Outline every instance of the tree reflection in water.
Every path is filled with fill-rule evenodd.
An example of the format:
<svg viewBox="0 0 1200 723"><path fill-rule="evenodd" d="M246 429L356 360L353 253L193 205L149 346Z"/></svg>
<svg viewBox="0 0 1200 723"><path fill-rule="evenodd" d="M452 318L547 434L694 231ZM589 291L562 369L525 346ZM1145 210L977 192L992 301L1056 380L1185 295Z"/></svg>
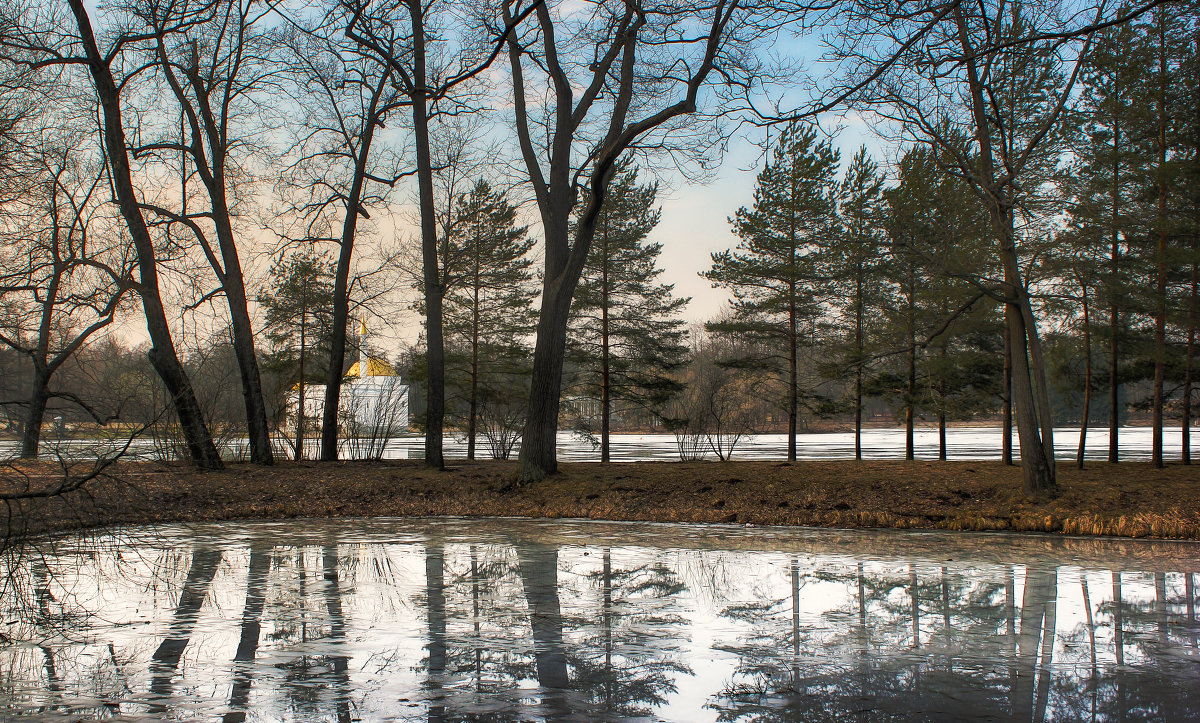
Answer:
<svg viewBox="0 0 1200 723"><path fill-rule="evenodd" d="M476 521L379 522L373 532L349 522L306 522L307 527L248 523L170 532L137 555L80 548L11 573L26 575L28 600L0 600L0 614L27 613L19 644L0 648L0 717L105 717L146 714L159 718L307 720L535 721L584 720L860 721L931 720L1103 721L1200 721L1200 629L1196 621L1197 548L1098 542L1082 559L1054 552L1061 542L1021 542L1019 538L877 535L882 543L847 554L835 532L739 532L736 528L666 527ZM1148 571L1123 562L1143 549ZM1170 572L1170 559L1189 572Z"/></svg>
<svg viewBox="0 0 1200 723"><path fill-rule="evenodd" d="M1060 588L1059 569L1041 564L1029 564L1019 576L1012 567L1000 571L925 569L911 562L902 570L880 568L872 575L865 564L806 571L805 580L845 583L848 593L842 606L823 613L822 624L796 624L799 583L791 562L792 610L782 609L783 600L769 599L724 611L725 616L755 620L750 632L726 647L740 657L737 673L710 706L723 721L894 720L985 720L1048 721L1200 720L1200 652L1193 641L1196 635L1193 575L1152 574L1140 590L1153 592L1147 600L1123 599L1121 573L1112 573L1114 600L1098 606L1092 601L1087 572L1078 574L1078 606ZM1103 613L1111 618L1099 624L1114 631L1107 656L1098 649L1096 616ZM1082 621L1064 633L1057 616L1064 601ZM922 615L932 598L939 602L938 630ZM1019 616L1014 614L1016 580L1020 579L1022 592ZM1136 639L1137 661L1130 660L1126 642ZM857 625L836 625L836 621L853 616ZM795 645L797 626L802 631L800 652ZM1167 577L1181 578L1176 586L1167 585ZM1179 590L1179 596L1171 599L1169 589Z"/></svg>

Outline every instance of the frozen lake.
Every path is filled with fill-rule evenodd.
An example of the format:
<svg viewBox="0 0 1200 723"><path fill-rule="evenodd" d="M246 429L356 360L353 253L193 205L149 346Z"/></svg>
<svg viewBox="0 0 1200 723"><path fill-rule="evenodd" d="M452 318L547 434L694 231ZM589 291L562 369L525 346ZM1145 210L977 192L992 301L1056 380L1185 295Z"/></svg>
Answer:
<svg viewBox="0 0 1200 723"><path fill-rule="evenodd" d="M673 434L617 434L612 436L612 460L618 461L678 460L676 439ZM1001 429L984 428L951 428L946 436L949 459L971 460L1000 458ZM851 459L854 455L853 432L841 433L810 433L797 435L798 456L802 459ZM906 437L902 429L870 429L863 432L863 455L869 459L903 459ZM787 438L785 434L762 434L743 437L737 444L733 458L745 460L780 459L786 457ZM1119 432L1121 457L1126 460L1149 460L1152 430L1146 427L1124 427ZM558 436L559 459L570 461L599 461L599 450L592 443L569 432L560 432ZM417 458L423 455L423 437L407 435L388 440L383 456L389 459ZM74 440L57 443L48 440L43 446L44 457L58 452L75 457L92 455L97 445L111 447L109 443ZM1056 454L1062 459L1074 459L1080 431L1076 428L1060 428L1055 431ZM917 458L936 459L938 451L937 429L917 429L915 436L915 449ZM1088 459L1107 460L1108 429L1089 429L1086 453ZM1182 433L1174 428L1166 430L1164 452L1168 460L1179 459ZM447 457L466 457L466 444L463 438L451 435L444 438ZM155 457L154 445L150 440L139 439L130 444L130 455ZM246 442L241 440L227 444L226 451L231 456L245 455ZM19 447L13 442L0 442L0 455L15 456ZM355 458L355 448L369 445L349 443L344 445L342 458ZM477 446L477 457L489 457L485 443L481 438ZM1200 431L1193 429L1192 434L1193 449L1200 449ZM309 440L309 456L315 456L315 446ZM706 453L707 458L716 459L711 451Z"/></svg>
<svg viewBox="0 0 1200 723"><path fill-rule="evenodd" d="M6 572L0 654L0 718L161 720L644 721L1009 721L1200 721L1200 629L1196 617L1200 544L986 534L450 518L434 520L368 519L206 524L58 541L51 556L28 559Z"/></svg>

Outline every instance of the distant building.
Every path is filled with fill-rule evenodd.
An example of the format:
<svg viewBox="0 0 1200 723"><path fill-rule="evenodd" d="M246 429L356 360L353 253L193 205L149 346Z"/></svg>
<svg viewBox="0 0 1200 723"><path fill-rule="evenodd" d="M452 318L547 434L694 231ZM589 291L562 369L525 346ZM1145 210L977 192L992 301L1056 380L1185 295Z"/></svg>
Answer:
<svg viewBox="0 0 1200 723"><path fill-rule="evenodd" d="M351 434L377 434L383 432L397 433L408 429L410 416L410 386L402 383L402 378L387 361L367 354L367 328L365 317L360 324L359 360L350 367L342 384L339 406L340 417L352 424ZM319 420L323 413L326 384L308 384L305 391L305 417ZM293 407L297 402L297 394L291 401Z"/></svg>

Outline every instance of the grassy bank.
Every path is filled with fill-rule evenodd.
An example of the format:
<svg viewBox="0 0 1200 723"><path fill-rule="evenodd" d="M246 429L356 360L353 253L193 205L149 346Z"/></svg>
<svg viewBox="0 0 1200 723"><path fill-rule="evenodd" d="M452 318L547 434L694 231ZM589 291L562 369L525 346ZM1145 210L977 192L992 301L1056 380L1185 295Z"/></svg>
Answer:
<svg viewBox="0 0 1200 723"><path fill-rule="evenodd" d="M796 462L563 464L560 475L514 491L503 491L514 470L512 463L454 461L444 473L428 470L415 460L394 462L282 463L272 468L238 463L219 473L197 473L187 468L153 463L127 463L113 467L106 476L60 498L11 503L9 519L25 533L113 524L260 518L397 515L491 515L683 522L718 522L787 525L1029 531L1089 535L1200 539L1200 467L1173 465L1159 471L1144 463L1092 463L1084 470L1060 466L1060 493L1055 499L1029 500L1020 493L1020 470L993 462L811 461ZM60 470L50 464L22 465L23 480L6 474L8 491L56 485Z"/></svg>

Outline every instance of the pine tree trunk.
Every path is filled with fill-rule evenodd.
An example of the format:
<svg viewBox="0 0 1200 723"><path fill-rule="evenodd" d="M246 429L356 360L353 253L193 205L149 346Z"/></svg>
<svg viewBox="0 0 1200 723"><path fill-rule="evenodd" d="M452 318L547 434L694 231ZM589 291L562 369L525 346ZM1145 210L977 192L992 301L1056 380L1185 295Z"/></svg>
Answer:
<svg viewBox="0 0 1200 723"><path fill-rule="evenodd" d="M915 460L915 411L916 389L916 324L914 304L915 282L910 274L909 284L908 307L908 369L905 399L905 460Z"/></svg>
<svg viewBox="0 0 1200 723"><path fill-rule="evenodd" d="M1183 391L1181 428L1181 462L1186 465L1191 465L1191 452L1190 437L1192 412L1191 408L1193 379L1198 313L1198 288L1200 280L1200 265L1193 261L1191 276L1191 288L1189 309L1188 338L1186 349Z"/></svg>
<svg viewBox="0 0 1200 723"><path fill-rule="evenodd" d="M480 277L479 238L474 238L474 253L471 346L471 360L468 423L468 442L467 457L470 461L475 459L476 449L478 402L480 322L480 294L481 286Z"/></svg>
<svg viewBox="0 0 1200 723"><path fill-rule="evenodd" d="M798 414L798 368L797 349L799 341L797 331L796 284L793 280L790 284L789 322L789 333L788 337L789 351L788 415L788 434L787 461L795 461L797 456L796 441Z"/></svg>
<svg viewBox="0 0 1200 723"><path fill-rule="evenodd" d="M1119 359L1120 309L1119 299L1121 294L1119 228L1120 191L1119 186L1120 163L1119 158L1120 128L1114 118L1113 145L1114 158L1113 169L1113 185L1111 191L1111 239L1110 262L1111 286L1110 297L1109 402L1110 406L1109 419L1109 440L1108 463L1119 463L1119 390L1120 384Z"/></svg>
<svg viewBox="0 0 1200 723"><path fill-rule="evenodd" d="M862 460L862 447L861 438L862 434L864 341L863 337L864 315L863 288L862 269L858 268L856 276L855 340L856 359L855 400L855 460Z"/></svg>
<svg viewBox="0 0 1200 723"><path fill-rule="evenodd" d="M1003 411L1002 434L1002 463L1007 466L1012 466L1014 462L1013 457L1013 419L1012 396L1012 361L1011 342L1006 326L1003 335L1004 339L1003 350Z"/></svg>
<svg viewBox="0 0 1200 723"><path fill-rule="evenodd" d="M305 349L306 343L307 309L302 307L301 315L299 361L299 378L297 415L295 439L295 450L294 459L299 460L304 459L304 433L305 411L306 381L306 353Z"/></svg>
<svg viewBox="0 0 1200 723"><path fill-rule="evenodd" d="M1084 469L1086 438L1089 426L1093 371L1092 366L1090 311L1086 287L1082 291L1083 335L1085 371L1084 390L1084 396L1076 463L1078 469Z"/></svg>
<svg viewBox="0 0 1200 723"><path fill-rule="evenodd" d="M169 392L192 460L200 469L221 469L223 464L210 435L190 381L178 357L160 295L157 273L157 257L132 181L120 106L119 92L109 69L99 52L89 18L82 0L68 0L77 23L90 72L96 87L104 118L106 154L110 169L110 176L120 209L133 242L138 261L139 281L136 289L141 299L151 344L148 354L151 363Z"/></svg>
<svg viewBox="0 0 1200 723"><path fill-rule="evenodd" d="M945 345L943 344L940 350L940 354L942 361L942 372L938 384L939 410L938 424L939 440L939 460L945 461L947 457L947 424L946 403L947 395L945 375L945 360L947 356L947 350Z"/></svg>
<svg viewBox="0 0 1200 723"><path fill-rule="evenodd" d="M609 242L606 223L601 240L603 248L601 275L601 382L600 386L601 396L601 463L610 462L610 435L611 401L610 371L611 371L609 327Z"/></svg>
<svg viewBox="0 0 1200 723"><path fill-rule="evenodd" d="M1158 469L1164 466L1163 444L1164 440L1164 389L1166 352L1167 240L1167 183L1165 178L1167 158L1167 114L1165 106L1167 87L1167 70L1165 24L1165 11L1161 7L1155 12L1158 29L1159 55L1159 85L1157 97L1158 123L1156 144L1158 153L1157 206L1157 253L1155 293L1156 297L1154 344L1154 367L1152 425L1152 465Z"/></svg>

